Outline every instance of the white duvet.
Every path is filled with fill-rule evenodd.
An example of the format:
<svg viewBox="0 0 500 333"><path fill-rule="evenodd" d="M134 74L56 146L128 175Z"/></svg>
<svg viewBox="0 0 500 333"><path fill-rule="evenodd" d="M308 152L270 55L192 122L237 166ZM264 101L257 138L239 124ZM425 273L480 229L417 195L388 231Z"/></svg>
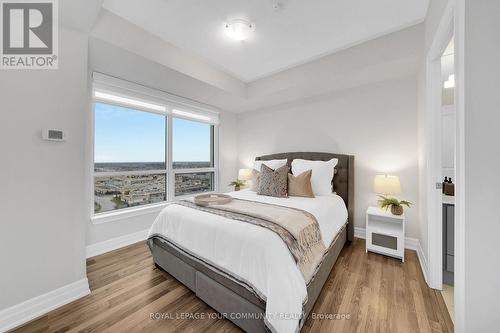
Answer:
<svg viewBox="0 0 500 333"><path fill-rule="evenodd" d="M179 246L216 265L221 269L245 280L266 300L266 321L274 332L297 332L303 303L308 298L305 281L285 243L277 234L265 228L178 205L170 205L162 210L149 231L149 236L159 234ZM258 195L249 190L228 193L233 197L297 208L307 211L315 216L319 224L323 241L327 249L347 219L347 210L342 198L335 194L310 198L295 197L279 198Z"/></svg>

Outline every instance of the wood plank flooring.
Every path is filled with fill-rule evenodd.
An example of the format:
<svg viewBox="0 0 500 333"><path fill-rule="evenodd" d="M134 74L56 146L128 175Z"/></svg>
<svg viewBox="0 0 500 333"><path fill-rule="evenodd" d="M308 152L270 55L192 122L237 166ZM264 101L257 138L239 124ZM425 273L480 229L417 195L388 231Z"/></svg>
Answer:
<svg viewBox="0 0 500 333"><path fill-rule="evenodd" d="M156 268L145 241L112 252L87 259L87 272L92 294L53 311L12 331L17 332L226 332L242 332L228 320L217 318L216 312L203 302L195 297L193 293L168 274ZM314 318L310 315L301 332L453 332L453 325L440 292L428 288L424 280L415 251L406 251L405 262L372 253L365 254L364 241L357 239L343 249L312 311ZM151 319L151 313L167 314L169 317ZM341 319L332 318L331 314L344 315ZM184 314L189 314L190 318L180 318Z"/></svg>

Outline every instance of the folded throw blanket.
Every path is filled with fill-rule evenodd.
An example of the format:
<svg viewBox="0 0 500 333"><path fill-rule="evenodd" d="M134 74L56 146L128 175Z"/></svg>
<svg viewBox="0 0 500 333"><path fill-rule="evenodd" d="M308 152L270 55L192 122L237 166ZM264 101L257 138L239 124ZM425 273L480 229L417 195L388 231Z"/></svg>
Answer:
<svg viewBox="0 0 500 333"><path fill-rule="evenodd" d="M322 240L318 222L313 215L303 210L271 204L239 199L233 199L231 202L219 205L199 206L193 202L188 200L181 200L173 203L236 220L260 226L268 229L276 233L284 241L294 258L298 267L302 274L307 285L315 273L318 266L321 262L326 249Z"/></svg>

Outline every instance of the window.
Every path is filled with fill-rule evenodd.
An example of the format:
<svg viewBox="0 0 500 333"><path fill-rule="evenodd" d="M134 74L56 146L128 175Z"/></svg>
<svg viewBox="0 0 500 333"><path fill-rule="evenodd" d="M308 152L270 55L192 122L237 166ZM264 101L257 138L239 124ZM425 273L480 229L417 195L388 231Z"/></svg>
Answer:
<svg viewBox="0 0 500 333"><path fill-rule="evenodd" d="M130 108L96 102L94 109L94 203L94 212L99 213L148 204L160 202L167 200L166 192L166 161L165 157L166 127L166 116L137 110Z"/></svg>
<svg viewBox="0 0 500 333"><path fill-rule="evenodd" d="M94 199L94 209L95 213L107 212L113 210L132 207L142 205L162 202L166 200L166 176L164 172L160 174L141 174L127 175L105 176L95 176L94 184L95 188Z"/></svg>
<svg viewBox="0 0 500 333"><path fill-rule="evenodd" d="M93 203L92 212L96 214L132 209L136 207L166 202L177 197L216 190L217 168L216 158L217 148L217 115L212 112L203 112L195 105L192 111L183 103L182 110L178 109L176 101L170 100L171 96L159 91L152 97L148 88L134 85L135 91L123 91L124 82L120 80L116 88L94 82L94 124ZM140 89L147 89L149 94L141 94ZM97 76L101 79L106 76Z"/></svg>
<svg viewBox="0 0 500 333"><path fill-rule="evenodd" d="M191 120L177 118L173 118L172 131L172 144L173 168L175 171L175 196L186 195L200 192L213 191L214 187L213 148L214 126L212 125Z"/></svg>
<svg viewBox="0 0 500 333"><path fill-rule="evenodd" d="M213 125L185 119L174 118L172 127L173 135L172 147L173 157L173 169L207 168L213 167Z"/></svg>

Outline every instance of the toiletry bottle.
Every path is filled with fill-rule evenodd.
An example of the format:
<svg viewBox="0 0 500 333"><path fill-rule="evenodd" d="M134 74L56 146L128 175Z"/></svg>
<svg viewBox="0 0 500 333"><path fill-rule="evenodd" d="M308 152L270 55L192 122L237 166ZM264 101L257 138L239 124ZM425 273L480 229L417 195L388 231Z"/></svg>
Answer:
<svg viewBox="0 0 500 333"><path fill-rule="evenodd" d="M445 177L445 178L442 184L442 192L444 195L445 191L445 187L448 182L448 177Z"/></svg>

